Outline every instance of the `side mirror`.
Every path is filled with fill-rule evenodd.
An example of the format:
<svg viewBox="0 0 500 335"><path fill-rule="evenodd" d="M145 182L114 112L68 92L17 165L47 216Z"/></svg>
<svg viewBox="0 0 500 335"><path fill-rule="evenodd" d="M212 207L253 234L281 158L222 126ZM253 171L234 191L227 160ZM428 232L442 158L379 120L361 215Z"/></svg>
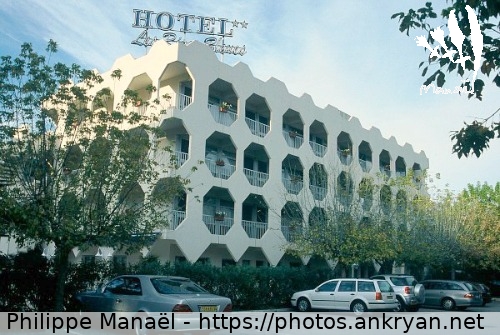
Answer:
<svg viewBox="0 0 500 335"><path fill-rule="evenodd" d="M102 284L99 284L97 287L96 292L100 293L104 293L104 288L106 287Z"/></svg>

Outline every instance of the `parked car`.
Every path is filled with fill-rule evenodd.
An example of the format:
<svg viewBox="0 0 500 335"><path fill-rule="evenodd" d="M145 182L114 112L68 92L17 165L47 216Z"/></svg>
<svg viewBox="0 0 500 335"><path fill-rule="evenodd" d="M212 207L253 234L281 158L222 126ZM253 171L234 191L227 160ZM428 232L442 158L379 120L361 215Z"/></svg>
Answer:
<svg viewBox="0 0 500 335"><path fill-rule="evenodd" d="M388 282L384 280L358 279L344 279L334 279L324 282L314 289L294 293L291 298L291 305L299 311L305 312L314 309L341 310L346 310L361 313L370 310L394 310L397 306L394 291Z"/></svg>
<svg viewBox="0 0 500 335"><path fill-rule="evenodd" d="M491 292L489 287L482 283L472 282L470 283L480 292L481 292L483 300L483 306L492 301L492 297Z"/></svg>
<svg viewBox="0 0 500 335"><path fill-rule="evenodd" d="M500 296L500 280L493 280L488 283L488 287L490 288L490 293L491 291L492 296Z"/></svg>
<svg viewBox="0 0 500 335"><path fill-rule="evenodd" d="M446 310L453 310L455 309L464 310L468 307L473 306L483 306L483 301L481 293L469 282L465 281L441 280L427 280L420 283L425 287L425 305L428 306L440 307Z"/></svg>
<svg viewBox="0 0 500 335"><path fill-rule="evenodd" d="M203 288L187 278L170 276L130 275L123 275L115 278L103 286L94 291L88 291L77 294L76 298L82 310L93 312L207 312L232 312L232 303L229 298L211 294Z"/></svg>
<svg viewBox="0 0 500 335"><path fill-rule="evenodd" d="M395 292L398 305L395 311L418 311L425 301L425 289L421 283L420 285L413 276L401 274L384 274L382 275L377 275L370 278L373 279L382 279L387 281L391 285Z"/></svg>

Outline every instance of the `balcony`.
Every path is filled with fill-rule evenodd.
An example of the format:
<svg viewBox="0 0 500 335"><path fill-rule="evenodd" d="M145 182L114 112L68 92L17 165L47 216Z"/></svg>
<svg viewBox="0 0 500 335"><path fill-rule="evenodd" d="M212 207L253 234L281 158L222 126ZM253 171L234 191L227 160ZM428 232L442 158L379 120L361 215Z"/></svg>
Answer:
<svg viewBox="0 0 500 335"><path fill-rule="evenodd" d="M232 108L221 109L221 106L217 104L208 103L208 108L212 116L217 123L227 126L231 126L236 120L237 119L237 115L236 111Z"/></svg>
<svg viewBox="0 0 500 335"><path fill-rule="evenodd" d="M220 160L215 160L206 158L205 163L211 172L214 177L223 179L227 179L235 172L236 168L234 165L232 165Z"/></svg>
<svg viewBox="0 0 500 335"><path fill-rule="evenodd" d="M369 172L372 168L372 162L367 160L359 159L359 163L361 167L364 172Z"/></svg>
<svg viewBox="0 0 500 335"><path fill-rule="evenodd" d="M161 152L157 154L155 158L156 162L162 166L170 166L173 164L177 165L179 167L183 165L188 159L189 157L189 153L184 152L180 151L174 151L173 155L174 157L169 153L165 151L161 151ZM174 161L171 160L173 159Z"/></svg>
<svg viewBox="0 0 500 335"><path fill-rule="evenodd" d="M170 214L170 230L175 230L182 222L185 218L186 216L186 212L184 211L173 210Z"/></svg>
<svg viewBox="0 0 500 335"><path fill-rule="evenodd" d="M350 150L343 149L339 149L337 150L338 156L342 164L346 165L350 165L352 161L352 155Z"/></svg>
<svg viewBox="0 0 500 335"><path fill-rule="evenodd" d="M385 165L381 165L379 168L381 173L382 173L388 177L390 178L391 177L391 173L390 166Z"/></svg>
<svg viewBox="0 0 500 335"><path fill-rule="evenodd" d="M191 104L192 100L192 97L187 95L182 94L178 94L177 103L176 105L179 110L184 110L187 106Z"/></svg>
<svg viewBox="0 0 500 335"><path fill-rule="evenodd" d="M325 187L313 185L309 185L309 187L313 196L315 200L323 200L326 196L327 192L327 188Z"/></svg>
<svg viewBox="0 0 500 335"><path fill-rule="evenodd" d="M175 155L176 163L178 166L181 166L188 160L189 154L185 152L179 151L175 151Z"/></svg>
<svg viewBox="0 0 500 335"><path fill-rule="evenodd" d="M244 173L246 176L251 185L261 187L265 186L264 185L267 181L269 177L269 174L267 173L257 171L245 168Z"/></svg>
<svg viewBox="0 0 500 335"><path fill-rule="evenodd" d="M302 135L294 131L287 131L283 130L283 135L288 145L293 148L298 148L302 145L304 140Z"/></svg>
<svg viewBox="0 0 500 335"><path fill-rule="evenodd" d="M323 145L313 141L309 141L310 145L315 155L319 157L324 157L325 153L326 155L327 147Z"/></svg>
<svg viewBox="0 0 500 335"><path fill-rule="evenodd" d="M249 221L243 220L242 221L242 225L247 234L250 238L259 239L262 237L267 230L268 224L264 222Z"/></svg>
<svg viewBox="0 0 500 335"><path fill-rule="evenodd" d="M218 235L226 235L229 230L232 226L234 222L234 219L226 216L218 217L214 215L210 215L204 214L203 216L203 220L205 224L211 233L211 234Z"/></svg>
<svg viewBox="0 0 500 335"><path fill-rule="evenodd" d="M303 182L301 178L292 176L291 178L283 177L282 176L282 181L288 193L295 194L297 194L302 190L303 186Z"/></svg>
<svg viewBox="0 0 500 335"><path fill-rule="evenodd" d="M293 219L287 218L288 219L283 219L281 225L281 230L285 238L288 242L294 242L295 239L297 235L301 234L302 230L301 222Z"/></svg>
<svg viewBox="0 0 500 335"><path fill-rule="evenodd" d="M396 177L406 177L406 171L396 171L395 173Z"/></svg>
<svg viewBox="0 0 500 335"><path fill-rule="evenodd" d="M251 119L247 117L246 116L245 120L248 126L252 133L252 134L256 135L260 137L265 137L269 131L270 127L269 126L265 124Z"/></svg>

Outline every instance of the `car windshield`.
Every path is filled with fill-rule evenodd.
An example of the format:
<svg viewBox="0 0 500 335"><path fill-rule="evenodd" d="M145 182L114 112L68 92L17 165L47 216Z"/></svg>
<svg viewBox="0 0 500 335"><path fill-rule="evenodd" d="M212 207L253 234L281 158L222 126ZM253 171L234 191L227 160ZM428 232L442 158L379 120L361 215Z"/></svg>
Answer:
<svg viewBox="0 0 500 335"><path fill-rule="evenodd" d="M417 282L414 277L410 277L412 276L408 277L390 277L391 282L396 286L413 286L417 284Z"/></svg>
<svg viewBox="0 0 500 335"><path fill-rule="evenodd" d="M209 292L204 289L200 286L189 280L183 279L161 278L152 278L151 282L156 291L161 294L208 294Z"/></svg>

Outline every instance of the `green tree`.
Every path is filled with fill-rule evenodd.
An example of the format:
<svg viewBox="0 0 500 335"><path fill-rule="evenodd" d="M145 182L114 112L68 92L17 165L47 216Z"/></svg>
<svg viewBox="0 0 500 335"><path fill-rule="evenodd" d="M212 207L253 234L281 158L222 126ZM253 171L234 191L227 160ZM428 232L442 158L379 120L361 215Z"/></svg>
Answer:
<svg viewBox="0 0 500 335"><path fill-rule="evenodd" d="M457 201L458 205L462 210L462 223L465 233L461 240L462 244L466 246L468 251L468 256L466 260L465 267L475 271L482 271L487 270L496 271L500 271L500 182L493 186L486 184L469 185L458 197Z"/></svg>
<svg viewBox="0 0 500 335"><path fill-rule="evenodd" d="M481 100L485 82L480 78L489 77L496 86L500 88L500 23L494 22L500 14L500 3L495 0L452 0L446 2L446 6L439 15L435 11L431 2L426 2L424 7L417 9L410 9L407 13L401 12L392 15L392 19L399 19L399 30L408 35L415 30L423 30L428 36L419 38L417 45L434 47L434 43L438 43L436 49L427 60L420 63L419 67L423 67L422 76L427 77L423 84L428 85L435 82L437 87L442 87L446 80L446 73L456 73L467 81L462 86L467 88L469 98L474 97ZM459 157L467 156L471 153L479 157L483 151L489 147L490 140L500 137L500 122L493 121L493 116L500 112L499 108L488 117L483 119L477 119L470 123L466 123L462 129L452 132L451 138L454 143L452 149ZM439 36L435 29L446 21L450 30L458 33L457 26L462 33L452 34L448 36ZM471 74L476 68L480 68L479 78L474 75L471 79ZM482 37L483 49L479 51L478 37ZM463 58L466 54L471 59L467 61ZM477 21L472 18L472 10L475 14Z"/></svg>
<svg viewBox="0 0 500 335"><path fill-rule="evenodd" d="M397 187L393 182L389 185L384 176L380 176L380 182L375 182L372 177L365 177L356 186L349 172L332 170L328 175L330 182L318 183L312 190L319 195L326 193L324 198L310 199L307 194L298 199L294 196L286 195L291 204L298 200L305 215L297 214L297 206L286 206L281 214L283 222L293 221L295 225L292 229L291 243L288 251L293 255L301 257L312 256L318 256L326 260L338 262L339 267L350 269L350 265L357 264L363 267L365 271L375 261L381 266L391 272L393 263L398 257L398 253L402 250L400 236L401 232L399 223L396 219L395 213L398 209L392 200L392 188ZM313 183L322 178L320 169L317 171L313 170L309 180ZM378 202L380 192L384 195L388 188L389 192L388 202Z"/></svg>
<svg viewBox="0 0 500 335"><path fill-rule="evenodd" d="M47 47L47 57L37 54L30 44L23 44L19 57L2 56L0 67L0 146L3 169L8 172L9 186L0 188L1 223L3 228L20 243L25 245L54 243L56 250L54 264L57 276L55 292L55 311L63 311L64 288L68 270L68 255L75 246L83 250L93 246L107 246L131 252L148 243L161 226L166 226L165 213L173 198L184 190L188 180L175 176L153 192L160 168L151 157L155 150L155 130L147 126L152 121L126 107L145 104L134 91L126 91L120 101L114 100L109 87L95 92L102 79L97 73L83 69L76 64L68 65L49 62L57 50L56 42L50 41ZM117 69L113 73L114 80L120 80L121 72Z"/></svg>

